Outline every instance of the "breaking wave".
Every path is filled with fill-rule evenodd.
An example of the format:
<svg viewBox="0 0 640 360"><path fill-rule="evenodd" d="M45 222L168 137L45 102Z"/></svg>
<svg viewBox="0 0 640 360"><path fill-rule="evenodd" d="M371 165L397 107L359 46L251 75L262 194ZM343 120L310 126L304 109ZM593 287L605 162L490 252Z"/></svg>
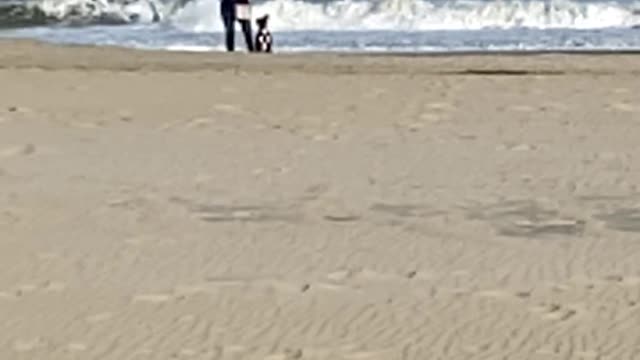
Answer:
<svg viewBox="0 0 640 360"><path fill-rule="evenodd" d="M592 29L614 27L632 27L640 24L640 2L557 0L499 0L495 1L469 0L333 0L329 1L307 0L254 0L254 15L268 13L271 17L271 29L283 31L314 30L393 30L406 31L429 30L458 30L529 28L545 29L549 28ZM53 25L74 26L100 24L119 24L161 22L170 24L186 31L209 32L221 30L219 15L219 0L42 0L0 1L0 27L18 27L40 25Z"/></svg>
<svg viewBox="0 0 640 360"><path fill-rule="evenodd" d="M151 0L123 0L119 1L107 0L14 0L4 1L0 0L0 28L9 28L48 25L78 26L103 24L110 25L130 24L136 22L151 22L160 20L161 12L168 4Z"/></svg>

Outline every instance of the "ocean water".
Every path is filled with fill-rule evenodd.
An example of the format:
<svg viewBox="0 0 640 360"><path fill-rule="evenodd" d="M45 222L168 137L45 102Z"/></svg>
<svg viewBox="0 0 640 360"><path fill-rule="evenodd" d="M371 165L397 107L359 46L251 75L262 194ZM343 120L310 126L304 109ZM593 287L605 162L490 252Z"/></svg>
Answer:
<svg viewBox="0 0 640 360"><path fill-rule="evenodd" d="M340 0L252 0L254 17L269 13L271 30L275 39L275 52L308 51L379 51L410 52L563 50L615 51L640 50L640 0ZM222 25L219 12L219 0L0 0L0 37L32 38L59 43L112 45L151 49L202 51L223 51ZM243 40L238 32L237 49L244 50Z"/></svg>

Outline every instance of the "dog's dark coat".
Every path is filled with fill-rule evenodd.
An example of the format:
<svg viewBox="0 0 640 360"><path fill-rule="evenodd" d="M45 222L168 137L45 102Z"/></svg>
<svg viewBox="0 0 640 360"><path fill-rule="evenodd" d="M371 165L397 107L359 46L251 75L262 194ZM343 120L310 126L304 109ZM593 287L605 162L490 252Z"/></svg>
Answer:
<svg viewBox="0 0 640 360"><path fill-rule="evenodd" d="M255 52L262 52L271 53L273 40L270 31L267 29L268 15L265 15L256 19L256 23L258 27L255 40Z"/></svg>

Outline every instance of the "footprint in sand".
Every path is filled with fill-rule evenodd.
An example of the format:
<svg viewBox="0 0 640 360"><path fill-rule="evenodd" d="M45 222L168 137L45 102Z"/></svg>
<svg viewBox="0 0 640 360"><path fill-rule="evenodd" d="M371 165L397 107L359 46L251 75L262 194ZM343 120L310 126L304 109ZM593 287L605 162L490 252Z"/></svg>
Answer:
<svg viewBox="0 0 640 360"><path fill-rule="evenodd" d="M187 296L192 296L200 294L215 294L226 288L232 287L264 291L274 291L280 293L285 293L296 294L305 292L309 290L311 285L304 283L297 283L270 277L258 278L222 277L208 277L203 283L179 285L174 288L174 293L177 298L183 298Z"/></svg>
<svg viewBox="0 0 640 360"><path fill-rule="evenodd" d="M572 308L558 303L551 303L549 304L542 304L531 309L533 311L541 314L543 319L549 320L566 321L576 316L578 313L577 309Z"/></svg>
<svg viewBox="0 0 640 360"><path fill-rule="evenodd" d="M17 297L16 293L4 291L0 291L0 300L15 300Z"/></svg>
<svg viewBox="0 0 640 360"><path fill-rule="evenodd" d="M354 288L344 284L340 284L327 282L318 282L320 283L315 283L313 286L314 289L330 291L336 292L351 291L358 290Z"/></svg>
<svg viewBox="0 0 640 360"><path fill-rule="evenodd" d="M609 105L610 109L621 112L635 112L639 109L638 108L637 106L629 103L623 102L617 102Z"/></svg>
<svg viewBox="0 0 640 360"><path fill-rule="evenodd" d="M268 360L295 360L302 359L304 355L303 351L300 349L286 349L283 353L270 355L269 355L263 359Z"/></svg>
<svg viewBox="0 0 640 360"><path fill-rule="evenodd" d="M429 112L420 114L419 118L423 121L433 123L437 123L446 120L446 117L440 114L434 113L427 113Z"/></svg>
<svg viewBox="0 0 640 360"><path fill-rule="evenodd" d="M174 355L177 355L177 357L191 358L197 355L198 353L198 351L193 349L187 348L183 348L185 349L181 349Z"/></svg>
<svg viewBox="0 0 640 360"><path fill-rule="evenodd" d="M512 292L504 290L496 289L494 290L483 290L475 292L474 295L485 298L491 298L496 300L500 300L504 301L521 299L519 300L525 300L531 297L531 291L520 291Z"/></svg>
<svg viewBox="0 0 640 360"><path fill-rule="evenodd" d="M411 274L414 272L409 272L409 274L404 276L399 274L384 273L366 268L361 270L357 273L357 277L367 281L386 282L395 282L401 280L405 280L408 276L415 277L417 274Z"/></svg>
<svg viewBox="0 0 640 360"><path fill-rule="evenodd" d="M52 261L60 258L62 256L58 253L54 252L39 252L41 253L36 253L35 256L38 260L43 261Z"/></svg>
<svg viewBox="0 0 640 360"><path fill-rule="evenodd" d="M40 337L28 339L19 339L13 342L13 347L14 351L19 352L27 352L32 351L45 346L46 342Z"/></svg>
<svg viewBox="0 0 640 360"><path fill-rule="evenodd" d="M417 270L411 270L403 274L393 274L383 273L369 269L340 269L326 275L327 281L314 284L314 287L322 289L335 291L356 290L368 284L385 283L396 283L409 281L421 275Z"/></svg>
<svg viewBox="0 0 640 360"><path fill-rule="evenodd" d="M217 358L221 357L223 358L227 358L224 356L230 356L235 359L236 358L240 359L245 358L239 355L247 351L247 347L240 345L228 345L223 348L222 348L220 352L221 356L215 357Z"/></svg>
<svg viewBox="0 0 640 360"><path fill-rule="evenodd" d="M165 294L160 293L156 294L142 294L134 296L132 300L133 303L141 303L158 304L162 304L169 301L174 297L170 294Z"/></svg>
<svg viewBox="0 0 640 360"><path fill-rule="evenodd" d="M298 284L287 281L275 279L266 279L259 281L255 282L255 285L261 287L279 292L286 293L296 293L305 292L310 289L310 284Z"/></svg>
<svg viewBox="0 0 640 360"><path fill-rule="evenodd" d="M380 215L400 219L425 219L447 214L445 212L432 208L426 205L418 204L411 204L397 203L393 204L389 203L375 203L370 206L369 210Z"/></svg>
<svg viewBox="0 0 640 360"><path fill-rule="evenodd" d="M0 157L13 157L22 155L23 156L33 155L36 151L35 145L31 144L24 144L26 145L21 145L8 147L0 150Z"/></svg>
<svg viewBox="0 0 640 360"><path fill-rule="evenodd" d="M514 143L509 142L498 145L495 150L502 151L511 151L518 152L533 151L537 149L537 146L532 144L518 143Z"/></svg>
<svg viewBox="0 0 640 360"><path fill-rule="evenodd" d="M187 128L200 128L209 126L215 123L215 119L207 117L197 117L186 121L185 126Z"/></svg>
<svg viewBox="0 0 640 360"><path fill-rule="evenodd" d="M47 292L61 292L65 290L67 285L63 282L57 281L45 281L43 285L42 284L42 289Z"/></svg>
<svg viewBox="0 0 640 360"><path fill-rule="evenodd" d="M640 208L621 208L611 212L598 214L593 216L596 219L603 222L607 228L624 232L640 232Z"/></svg>
<svg viewBox="0 0 640 360"><path fill-rule="evenodd" d="M34 292L39 289L39 286L35 284L23 284L19 286L18 286L15 292L16 296L21 296L33 293Z"/></svg>
<svg viewBox="0 0 640 360"><path fill-rule="evenodd" d="M517 112L523 112L525 113L532 112L536 111L536 108L533 107L528 105L512 105L514 106L510 106L509 109L510 110Z"/></svg>
<svg viewBox="0 0 640 360"><path fill-rule="evenodd" d="M339 201L334 203L327 203L322 210L324 213L322 217L326 221L338 223L347 223L356 222L362 218L358 211L345 204L341 204Z"/></svg>
<svg viewBox="0 0 640 360"><path fill-rule="evenodd" d="M290 207L286 206L253 205L219 204L201 204L186 200L172 200L172 202L181 204L186 207L195 216L200 220L211 223L238 222L297 222L301 220L303 216Z"/></svg>
<svg viewBox="0 0 640 360"><path fill-rule="evenodd" d="M114 317L114 313L108 312L101 312L103 313L99 313L87 316L85 319L86 322L91 323L97 323L107 321L113 318Z"/></svg>
<svg viewBox="0 0 640 360"><path fill-rule="evenodd" d="M126 110L124 110L119 112L118 112L117 116L120 121L128 123L133 121L134 117L132 113Z"/></svg>
<svg viewBox="0 0 640 360"><path fill-rule="evenodd" d="M323 216L324 219L331 222L353 222L358 220L361 218L358 215L349 213L342 213L332 212L334 213L327 214Z"/></svg>
<svg viewBox="0 0 640 360"><path fill-rule="evenodd" d="M1 213L0 214L0 224L4 224L6 225L19 223L21 221L21 217L16 213L10 210L6 210Z"/></svg>
<svg viewBox="0 0 640 360"><path fill-rule="evenodd" d="M147 240L148 239L144 236L134 236L123 239L123 243L127 245L137 247L135 246L140 246L144 244Z"/></svg>
<svg viewBox="0 0 640 360"><path fill-rule="evenodd" d="M388 359L393 358L393 354L388 351L357 351L359 352L354 352L343 355L342 358L348 360L355 360L384 359Z"/></svg>
<svg viewBox="0 0 640 360"><path fill-rule="evenodd" d="M85 344L81 343L69 343L67 346L67 351L72 352L82 352L87 350L88 348L89 347Z"/></svg>
<svg viewBox="0 0 640 360"><path fill-rule="evenodd" d="M148 348L143 348L136 350L131 354L137 359L138 357L145 358L148 356L153 354L153 350Z"/></svg>
<svg viewBox="0 0 640 360"><path fill-rule="evenodd" d="M631 276L627 276L615 274L614 274L603 277L605 281L611 283L616 283L622 286L628 286L632 287L640 285L640 277Z"/></svg>
<svg viewBox="0 0 640 360"><path fill-rule="evenodd" d="M303 194L299 200L306 201L314 201L318 199L322 196L329 192L330 188L329 184L324 183L315 184L310 186L305 189Z"/></svg>
<svg viewBox="0 0 640 360"><path fill-rule="evenodd" d="M332 197L331 198L323 197L316 210L321 213L323 220L338 223L349 223L356 222L362 218L362 213L351 204L341 199ZM320 190L321 194L324 191Z"/></svg>
<svg viewBox="0 0 640 360"><path fill-rule="evenodd" d="M514 294L512 294L506 291L502 290L482 290L484 291L479 291L475 293L475 295L486 298L490 298L498 300L510 300L515 298Z"/></svg>
<svg viewBox="0 0 640 360"><path fill-rule="evenodd" d="M504 236L529 238L558 235L565 236L569 235L580 236L584 231L587 223L581 219L577 219L565 216L554 210L547 209L539 205L536 201L530 200L509 200L499 203L486 206L482 206L476 209L471 209L467 215L470 220L483 220L489 222L496 230L498 234Z"/></svg>
<svg viewBox="0 0 640 360"><path fill-rule="evenodd" d="M224 113L232 115L244 115L248 113L247 110L240 106L231 104L227 104L223 103L224 104L218 104L214 105L213 110L215 111Z"/></svg>
<svg viewBox="0 0 640 360"><path fill-rule="evenodd" d="M344 269L332 272L327 275L327 279L332 280L330 281L341 282L347 280L353 277L356 272L355 270L347 269Z"/></svg>
<svg viewBox="0 0 640 360"><path fill-rule="evenodd" d="M439 111L444 111L449 110L453 108L453 106L451 103L443 102L436 102L432 103L426 104L425 108L430 110Z"/></svg>
<svg viewBox="0 0 640 360"><path fill-rule="evenodd" d="M94 122L84 122L78 121L76 122L72 122L68 123L69 126L77 128L85 129L89 129L104 128L105 126L104 122L100 121Z"/></svg>

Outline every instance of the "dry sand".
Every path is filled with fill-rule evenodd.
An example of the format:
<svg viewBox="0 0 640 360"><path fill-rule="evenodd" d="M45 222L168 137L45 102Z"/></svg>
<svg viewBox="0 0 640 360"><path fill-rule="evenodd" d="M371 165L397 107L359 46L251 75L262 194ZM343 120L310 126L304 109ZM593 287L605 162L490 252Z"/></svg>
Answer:
<svg viewBox="0 0 640 360"><path fill-rule="evenodd" d="M640 57L628 55L448 56L427 57L314 55L262 56L144 52L109 48L60 47L29 42L0 41L0 359L419 359L595 359L636 360L640 358L640 193Z"/></svg>

